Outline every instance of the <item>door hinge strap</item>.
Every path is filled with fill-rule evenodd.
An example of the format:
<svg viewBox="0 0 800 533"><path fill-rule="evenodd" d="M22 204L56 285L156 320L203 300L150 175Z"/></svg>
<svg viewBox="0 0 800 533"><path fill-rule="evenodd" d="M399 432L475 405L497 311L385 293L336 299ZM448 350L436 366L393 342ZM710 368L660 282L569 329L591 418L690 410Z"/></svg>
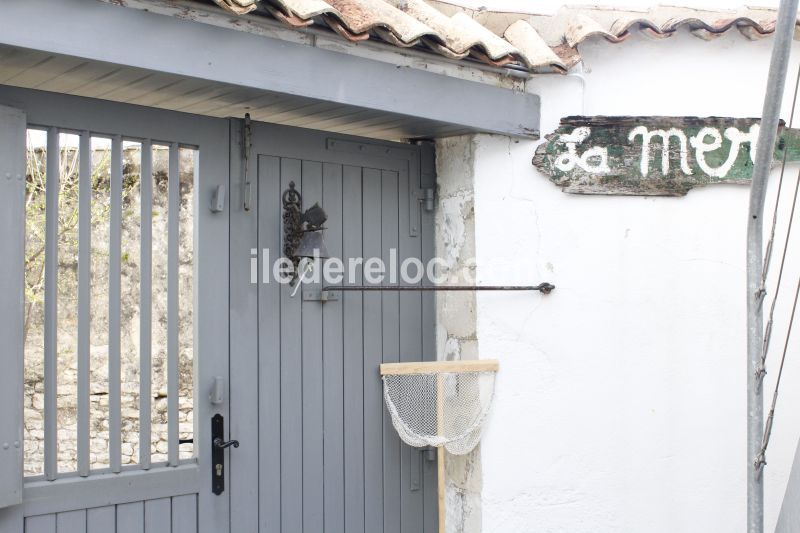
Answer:
<svg viewBox="0 0 800 533"><path fill-rule="evenodd" d="M249 163L251 155L252 143L252 134L250 113L247 113L244 118L243 137L243 151L244 169L243 192L243 207L245 211L250 211L251 207L251 202L252 186L249 173Z"/></svg>

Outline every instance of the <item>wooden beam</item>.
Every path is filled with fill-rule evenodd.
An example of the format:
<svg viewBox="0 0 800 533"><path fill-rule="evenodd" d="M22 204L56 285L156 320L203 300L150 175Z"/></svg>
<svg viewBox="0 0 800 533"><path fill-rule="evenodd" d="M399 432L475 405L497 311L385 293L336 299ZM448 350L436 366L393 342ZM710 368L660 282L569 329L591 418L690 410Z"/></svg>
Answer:
<svg viewBox="0 0 800 533"><path fill-rule="evenodd" d="M380 375L393 375L431 374L445 372L496 372L499 368L499 360L489 359L487 360L436 361L428 362L386 363L380 365Z"/></svg>
<svg viewBox="0 0 800 533"><path fill-rule="evenodd" d="M412 68L401 68L384 62L323 49L310 45L288 42L250 33L102 3L79 0L5 0L0 21L0 44L59 54L240 86L405 116L431 122L431 126L454 125L471 130L525 137L537 137L539 128L539 96L459 79Z"/></svg>

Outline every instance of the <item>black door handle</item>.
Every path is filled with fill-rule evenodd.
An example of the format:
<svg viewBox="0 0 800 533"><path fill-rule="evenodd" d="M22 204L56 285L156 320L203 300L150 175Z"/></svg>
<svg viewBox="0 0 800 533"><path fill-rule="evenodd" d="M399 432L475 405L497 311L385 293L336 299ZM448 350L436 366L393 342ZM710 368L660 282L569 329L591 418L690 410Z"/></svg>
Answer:
<svg viewBox="0 0 800 533"><path fill-rule="evenodd" d="M231 447L238 448L240 443L236 440L224 441L224 419L222 415L217 414L212 417L211 426L212 433L211 437L212 449L211 447L212 463L212 492L216 495L221 495L225 488L225 473L224 469L225 459L225 449Z"/></svg>
<svg viewBox="0 0 800 533"><path fill-rule="evenodd" d="M240 444L238 440L232 440L225 442L221 437L217 437L213 440L213 444L215 448L219 448L224 449L230 447L238 448Z"/></svg>

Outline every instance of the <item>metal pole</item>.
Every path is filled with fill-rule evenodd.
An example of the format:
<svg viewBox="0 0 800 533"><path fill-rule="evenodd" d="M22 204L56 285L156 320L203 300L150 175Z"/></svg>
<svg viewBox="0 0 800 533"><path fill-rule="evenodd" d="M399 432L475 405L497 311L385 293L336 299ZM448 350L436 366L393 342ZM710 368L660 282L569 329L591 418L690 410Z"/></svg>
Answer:
<svg viewBox="0 0 800 533"><path fill-rule="evenodd" d="M763 326L761 281L763 264L763 215L767 181L772 161L779 123L779 118L792 40L796 23L798 0L781 0L777 18L775 34L756 152L750 198L747 237L747 346L748 353L747 374L747 533L763 533L763 486L762 465L757 460L763 437L763 399L760 375L758 371L763 340Z"/></svg>
<svg viewBox="0 0 800 533"><path fill-rule="evenodd" d="M474 286L452 285L425 286L411 285L406 286L354 285L345 285L327 286L323 287L322 291L538 291L544 294L548 294L555 289L555 285L545 282L535 286Z"/></svg>

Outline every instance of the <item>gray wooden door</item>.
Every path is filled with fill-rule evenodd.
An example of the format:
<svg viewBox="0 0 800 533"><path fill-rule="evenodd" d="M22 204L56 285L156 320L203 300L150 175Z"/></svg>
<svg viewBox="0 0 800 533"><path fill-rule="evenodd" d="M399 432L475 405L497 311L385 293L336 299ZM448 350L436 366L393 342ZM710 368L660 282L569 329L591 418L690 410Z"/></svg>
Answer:
<svg viewBox="0 0 800 533"><path fill-rule="evenodd" d="M262 278L254 286L242 266L256 247L260 254L259 270L282 255L281 194L293 180L303 197L304 210L318 201L329 216L324 237L331 256L343 259L379 257L388 264L396 252L398 265L408 256L425 260L433 254L433 215L420 207L420 154L417 146L379 142L294 128L253 124L252 153L247 174L252 182L250 211L244 210L246 187L233 197L232 229L232 320L239 325L232 342L232 435L244 444L232 454L232 531L257 531L273 533L417 533L436 530L436 464L423 452L401 443L384 406L378 367L381 362L411 361L434 358L434 301L431 293L365 292L338 293L339 299L326 302L304 300L303 292L321 289L319 284L307 284L292 298L293 287ZM355 284L365 282L359 269ZM247 513L258 508L257 517Z"/></svg>

